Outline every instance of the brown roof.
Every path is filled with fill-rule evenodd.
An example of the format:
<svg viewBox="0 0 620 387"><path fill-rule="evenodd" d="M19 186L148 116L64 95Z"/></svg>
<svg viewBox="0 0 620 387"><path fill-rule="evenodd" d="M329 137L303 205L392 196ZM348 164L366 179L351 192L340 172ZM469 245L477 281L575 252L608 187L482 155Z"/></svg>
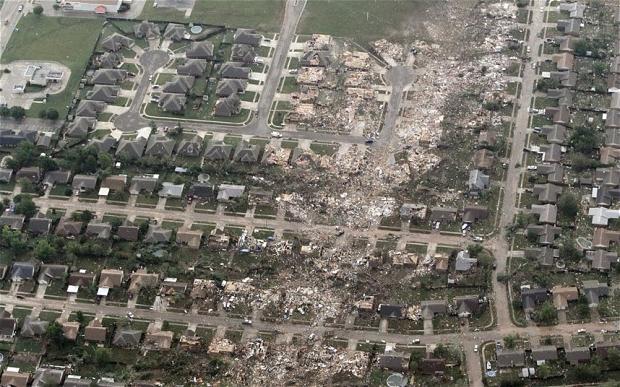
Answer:
<svg viewBox="0 0 620 387"><path fill-rule="evenodd" d="M28 384L30 377L30 373L24 373L8 371L4 371L1 378L0 383L3 386L26 387Z"/></svg>
<svg viewBox="0 0 620 387"><path fill-rule="evenodd" d="M62 325L64 337L69 340L75 341L77 337L80 325L79 322L75 321L73 322L63 322Z"/></svg>
<svg viewBox="0 0 620 387"><path fill-rule="evenodd" d="M93 319L88 325L85 329L85 340L90 341L101 342L105 342L107 332L107 328L103 327L98 319Z"/></svg>

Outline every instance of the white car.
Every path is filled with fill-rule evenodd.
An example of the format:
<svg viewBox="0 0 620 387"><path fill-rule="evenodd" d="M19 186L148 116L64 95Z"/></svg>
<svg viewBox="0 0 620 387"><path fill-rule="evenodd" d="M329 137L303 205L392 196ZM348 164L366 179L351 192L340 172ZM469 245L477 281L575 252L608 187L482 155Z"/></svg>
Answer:
<svg viewBox="0 0 620 387"><path fill-rule="evenodd" d="M479 346L476 344L474 347L474 352L476 352L477 354Z"/></svg>
<svg viewBox="0 0 620 387"><path fill-rule="evenodd" d="M17 9L18 12L22 12L24 7L22 6L24 5L19 5Z"/></svg>
<svg viewBox="0 0 620 387"><path fill-rule="evenodd" d="M282 138L282 134L281 133L276 131L272 131L271 133L271 137L276 138Z"/></svg>

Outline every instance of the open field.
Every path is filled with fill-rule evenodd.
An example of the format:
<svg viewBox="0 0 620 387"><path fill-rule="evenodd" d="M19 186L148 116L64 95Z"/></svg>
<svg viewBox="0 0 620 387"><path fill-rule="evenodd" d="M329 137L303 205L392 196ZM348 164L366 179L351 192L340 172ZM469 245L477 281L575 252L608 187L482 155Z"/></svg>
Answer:
<svg viewBox="0 0 620 387"><path fill-rule="evenodd" d="M88 62L102 27L102 21L93 19L37 16L30 14L24 16L19 22L16 30L12 35L0 61L5 64L16 60L45 60L56 61L68 66L71 71L71 76L67 87L63 92L49 97L47 104L33 104L27 115L37 117L40 109L47 108L54 108L59 111L61 118L65 115L69 104L78 85L83 72Z"/></svg>
<svg viewBox="0 0 620 387"><path fill-rule="evenodd" d="M302 34L323 33L341 37L351 38L361 44L382 38L394 40L401 40L418 34L418 28L423 28L421 23L413 23L419 18L424 16L434 2L427 0L322 0L308 0L298 28L298 33Z"/></svg>
<svg viewBox="0 0 620 387"><path fill-rule="evenodd" d="M148 0L140 17L144 19L186 22L196 22L214 25L225 25L229 27L246 27L268 32L279 32L284 10L284 0L196 0L190 17L186 18L184 12L173 8L153 8L153 0Z"/></svg>

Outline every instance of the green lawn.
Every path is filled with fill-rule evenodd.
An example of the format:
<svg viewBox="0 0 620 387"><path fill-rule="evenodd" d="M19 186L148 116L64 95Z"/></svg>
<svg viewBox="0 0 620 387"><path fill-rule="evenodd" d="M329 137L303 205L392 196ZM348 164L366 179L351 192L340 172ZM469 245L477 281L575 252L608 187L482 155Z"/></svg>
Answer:
<svg viewBox="0 0 620 387"><path fill-rule="evenodd" d="M301 19L297 32L301 34L323 33L335 36L352 38L362 44L382 38L390 40L397 40L411 37L413 30L411 26L414 20L423 20L425 12L436 2L429 0L308 0Z"/></svg>
<svg viewBox="0 0 620 387"><path fill-rule="evenodd" d="M37 16L30 14L23 16L16 27L20 30L13 33L0 61L5 64L16 60L47 60L60 62L68 66L72 72L66 89L62 93L50 96L46 104L33 104L27 115L38 117L38 112L44 108L56 108L62 118L67 112L67 107L70 103L88 62L102 27L102 20L78 18Z"/></svg>
<svg viewBox="0 0 620 387"><path fill-rule="evenodd" d="M193 22L215 25L224 25L228 27L246 27L268 32L279 32L284 10L284 0L200 0L196 1L190 17L185 19L185 12L172 8L153 7L154 0L147 0L146 4L140 17L142 19L148 19L156 21L164 21Z"/></svg>

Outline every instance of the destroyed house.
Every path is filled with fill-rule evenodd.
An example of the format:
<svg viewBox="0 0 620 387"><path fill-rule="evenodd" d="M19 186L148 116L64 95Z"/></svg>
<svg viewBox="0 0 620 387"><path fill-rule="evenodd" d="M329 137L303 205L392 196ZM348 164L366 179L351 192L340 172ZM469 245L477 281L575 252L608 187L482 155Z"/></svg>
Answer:
<svg viewBox="0 0 620 387"><path fill-rule="evenodd" d="M176 184L169 182L163 182L161 190L158 193L159 197L174 198L181 198L184 190L185 184Z"/></svg>
<svg viewBox="0 0 620 387"><path fill-rule="evenodd" d="M300 59L300 66L307 67L326 67L330 65L331 60L328 52L324 51L315 51L311 50L313 51L308 51L304 53Z"/></svg>
<svg viewBox="0 0 620 387"><path fill-rule="evenodd" d="M492 152L487 149L479 149L474 153L473 160L473 164L475 168L481 170L486 171L490 170L494 163L494 156Z"/></svg>
<svg viewBox="0 0 620 387"><path fill-rule="evenodd" d="M83 270L82 271L74 272L70 273L68 279L68 284L72 286L84 286L88 287L94 285L95 281L95 274L87 272Z"/></svg>

